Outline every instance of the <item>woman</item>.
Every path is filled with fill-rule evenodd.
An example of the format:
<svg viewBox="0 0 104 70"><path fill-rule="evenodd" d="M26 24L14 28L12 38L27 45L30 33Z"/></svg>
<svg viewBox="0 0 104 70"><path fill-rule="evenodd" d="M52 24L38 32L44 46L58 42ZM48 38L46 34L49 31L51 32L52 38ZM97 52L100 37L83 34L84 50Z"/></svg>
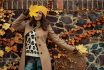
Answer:
<svg viewBox="0 0 104 70"><path fill-rule="evenodd" d="M22 53L21 58L20 64L19 66L19 70L52 70L51 65L51 61L49 53L47 48L46 41L47 37L51 38L53 42L57 44L59 46L68 50L68 51L72 51L75 50L75 47L73 47L67 44L56 35L52 29L51 25L50 25L48 21L47 23L46 16L47 15L46 12L48 11L43 12L43 10L47 9L42 7L34 14L37 14L37 16L30 17L30 19L29 20L25 20L29 14L27 14L31 12L29 11L30 12L25 12L20 15L13 23L13 27L17 30L21 30L24 29L24 44ZM36 6L39 7L41 6Z"/></svg>

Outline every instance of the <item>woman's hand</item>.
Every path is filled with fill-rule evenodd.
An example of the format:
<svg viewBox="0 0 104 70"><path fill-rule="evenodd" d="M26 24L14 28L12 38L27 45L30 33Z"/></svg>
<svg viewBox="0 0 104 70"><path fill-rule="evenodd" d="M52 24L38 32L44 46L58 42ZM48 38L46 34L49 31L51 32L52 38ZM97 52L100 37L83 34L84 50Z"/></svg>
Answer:
<svg viewBox="0 0 104 70"><path fill-rule="evenodd" d="M27 16L29 15L29 8L28 10L24 10L23 13L26 17Z"/></svg>
<svg viewBox="0 0 104 70"><path fill-rule="evenodd" d="M87 47L86 47L83 45L79 45L75 47L77 48L73 51L76 53L76 52L79 53L81 54L79 55L86 56L88 54L88 50Z"/></svg>

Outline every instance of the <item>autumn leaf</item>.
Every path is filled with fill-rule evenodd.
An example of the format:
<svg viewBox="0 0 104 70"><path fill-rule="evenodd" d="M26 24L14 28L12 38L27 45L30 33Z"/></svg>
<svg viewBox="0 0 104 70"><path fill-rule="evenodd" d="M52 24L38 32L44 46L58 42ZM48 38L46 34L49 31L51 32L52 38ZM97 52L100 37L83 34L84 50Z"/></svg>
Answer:
<svg viewBox="0 0 104 70"><path fill-rule="evenodd" d="M6 66L4 66L3 70L7 70L9 68ZM1 70L1 69L0 68L0 70Z"/></svg>
<svg viewBox="0 0 104 70"><path fill-rule="evenodd" d="M13 13L12 11L12 15L15 15L14 11Z"/></svg>
<svg viewBox="0 0 104 70"><path fill-rule="evenodd" d="M4 23L2 27L3 29L7 30L10 26L10 24L6 23Z"/></svg>
<svg viewBox="0 0 104 70"><path fill-rule="evenodd" d="M31 5L29 9L30 13L29 11L29 15L32 17L33 16L37 16L39 14L35 13L38 11L38 6L34 5L35 6Z"/></svg>
<svg viewBox="0 0 104 70"><path fill-rule="evenodd" d="M61 56L61 54L58 54L57 58L60 58Z"/></svg>
<svg viewBox="0 0 104 70"><path fill-rule="evenodd" d="M1 7L0 12L3 12L4 9L2 8Z"/></svg>
<svg viewBox="0 0 104 70"><path fill-rule="evenodd" d="M16 46L12 46L11 49L12 51L16 52L17 51L17 47Z"/></svg>
<svg viewBox="0 0 104 70"><path fill-rule="evenodd" d="M0 13L0 19L3 18L3 17Z"/></svg>
<svg viewBox="0 0 104 70"><path fill-rule="evenodd" d="M15 42L13 39L10 41L10 45L13 45Z"/></svg>
<svg viewBox="0 0 104 70"><path fill-rule="evenodd" d="M57 56L52 56L55 58L53 59L57 59L59 57Z"/></svg>
<svg viewBox="0 0 104 70"><path fill-rule="evenodd" d="M10 52L11 50L11 48L7 46L6 45L5 50L6 52Z"/></svg>
<svg viewBox="0 0 104 70"><path fill-rule="evenodd" d="M4 22L6 21L2 18L1 20L0 18L0 20Z"/></svg>
<svg viewBox="0 0 104 70"><path fill-rule="evenodd" d="M83 54L87 54L88 53L87 48L83 45L78 45L77 47L76 45L76 49L80 52L79 53L83 55Z"/></svg>
<svg viewBox="0 0 104 70"><path fill-rule="evenodd" d="M22 41L23 39L21 34L20 33L16 33L15 37L14 38L15 43L22 43Z"/></svg>
<svg viewBox="0 0 104 70"><path fill-rule="evenodd" d="M4 51L2 50L0 50L0 57L3 57L4 53Z"/></svg>
<svg viewBox="0 0 104 70"><path fill-rule="evenodd" d="M5 33L5 31L1 29L0 30L0 34L2 37Z"/></svg>
<svg viewBox="0 0 104 70"><path fill-rule="evenodd" d="M39 6L39 10L46 16L48 11L50 11L44 6Z"/></svg>

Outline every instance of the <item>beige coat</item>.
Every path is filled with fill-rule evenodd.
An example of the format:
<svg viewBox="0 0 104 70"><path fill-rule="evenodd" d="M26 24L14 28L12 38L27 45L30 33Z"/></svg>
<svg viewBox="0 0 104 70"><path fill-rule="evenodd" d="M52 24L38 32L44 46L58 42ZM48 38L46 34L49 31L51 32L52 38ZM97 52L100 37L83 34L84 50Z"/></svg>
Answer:
<svg viewBox="0 0 104 70"><path fill-rule="evenodd" d="M59 38L54 32L51 27L50 24L47 29L47 31L42 30L42 28L36 28L36 32L37 36L36 37L37 45L39 52L42 66L42 70L52 70L51 65L51 60L49 52L47 48L46 41L47 37L51 38L53 42L57 44L59 46L64 48L68 50L72 50L73 52L74 48L75 47L71 47L71 46L66 44L65 41L64 41L60 39ZM23 30L25 30L24 34L24 38L26 34L33 29L33 28L29 26L29 23L31 20L24 21L24 19L27 17L25 15L21 14L13 23L13 27L17 30L25 29ZM25 43L24 44L21 57L19 68L19 70L24 70L25 60ZM25 37L24 40L25 41Z"/></svg>

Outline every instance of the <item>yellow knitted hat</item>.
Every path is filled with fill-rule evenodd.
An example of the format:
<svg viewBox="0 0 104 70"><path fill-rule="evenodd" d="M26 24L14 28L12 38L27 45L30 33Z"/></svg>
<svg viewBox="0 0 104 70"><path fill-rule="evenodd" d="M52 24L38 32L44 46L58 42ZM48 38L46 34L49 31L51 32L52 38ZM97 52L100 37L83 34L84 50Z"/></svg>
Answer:
<svg viewBox="0 0 104 70"><path fill-rule="evenodd" d="M29 11L29 15L32 17L33 16L38 16L37 12L41 11L46 17L47 13L49 10L44 6L32 5L31 5L29 9L30 13Z"/></svg>

